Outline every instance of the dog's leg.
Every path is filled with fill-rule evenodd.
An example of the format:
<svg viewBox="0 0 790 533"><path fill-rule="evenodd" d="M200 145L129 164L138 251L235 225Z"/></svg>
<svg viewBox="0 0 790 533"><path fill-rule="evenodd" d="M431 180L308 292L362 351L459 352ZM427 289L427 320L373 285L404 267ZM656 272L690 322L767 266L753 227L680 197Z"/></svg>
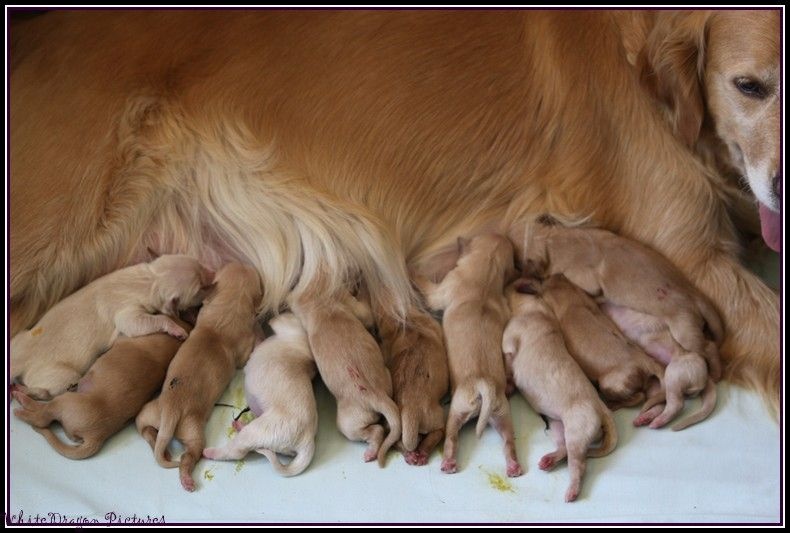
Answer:
<svg viewBox="0 0 790 533"><path fill-rule="evenodd" d="M514 431L509 404L506 396L503 393L498 400L499 405L497 409L493 414L491 421L494 428L503 440L504 444L504 450L506 461L506 472L509 477L517 477L523 475L523 469L518 460L516 451Z"/></svg>
<svg viewBox="0 0 790 533"><path fill-rule="evenodd" d="M414 451L408 451L404 450L404 457L408 465L422 466L427 464L429 457L431 453L441 441L444 435L444 429L440 428L428 433L422 440Z"/></svg>
<svg viewBox="0 0 790 533"><path fill-rule="evenodd" d="M564 426L562 422L551 418L548 423L550 432L557 448L555 451L544 455L539 461L538 465L541 470L547 471L553 469L556 465L567 457L567 449L565 443L565 439Z"/></svg>
<svg viewBox="0 0 790 533"><path fill-rule="evenodd" d="M115 323L116 327L120 333L129 337L134 337L148 335L153 333L162 332L181 340L186 339L188 334L182 327L177 324L169 317L165 315L152 315L147 313L141 309L124 309L117 314L115 318Z"/></svg>

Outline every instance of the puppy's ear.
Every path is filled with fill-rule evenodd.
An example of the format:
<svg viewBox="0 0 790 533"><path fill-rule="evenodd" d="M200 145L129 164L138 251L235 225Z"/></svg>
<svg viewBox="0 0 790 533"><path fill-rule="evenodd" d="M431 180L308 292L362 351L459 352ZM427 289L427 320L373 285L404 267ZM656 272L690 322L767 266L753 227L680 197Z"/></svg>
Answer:
<svg viewBox="0 0 790 533"><path fill-rule="evenodd" d="M169 299L163 310L164 314L168 315L172 317L179 317L178 309L180 301L179 297L174 297Z"/></svg>
<svg viewBox="0 0 790 533"><path fill-rule="evenodd" d="M659 101L665 105L669 120L677 136L689 147L693 147L698 140L705 112L703 94L703 86L707 29L710 13L705 11L682 11L680 12L659 12L655 20L655 25L648 36L645 47L637 61L642 83Z"/></svg>

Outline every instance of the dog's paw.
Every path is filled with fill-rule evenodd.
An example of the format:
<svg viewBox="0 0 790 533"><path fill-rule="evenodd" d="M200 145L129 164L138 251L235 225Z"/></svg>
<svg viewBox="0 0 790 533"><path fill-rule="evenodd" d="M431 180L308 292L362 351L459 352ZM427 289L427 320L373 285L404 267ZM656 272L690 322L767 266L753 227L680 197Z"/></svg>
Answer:
<svg viewBox="0 0 790 533"><path fill-rule="evenodd" d="M414 451L404 453L404 458L407 464L414 466L425 466L428 462L428 454L421 451L416 450Z"/></svg>
<svg viewBox="0 0 790 533"><path fill-rule="evenodd" d="M441 471L445 473L450 474L457 473L458 469L457 467L457 463L455 459L443 459L441 466Z"/></svg>
<svg viewBox="0 0 790 533"><path fill-rule="evenodd" d="M522 476L524 472L522 467L519 462L515 461L508 461L506 472L508 477L517 477Z"/></svg>

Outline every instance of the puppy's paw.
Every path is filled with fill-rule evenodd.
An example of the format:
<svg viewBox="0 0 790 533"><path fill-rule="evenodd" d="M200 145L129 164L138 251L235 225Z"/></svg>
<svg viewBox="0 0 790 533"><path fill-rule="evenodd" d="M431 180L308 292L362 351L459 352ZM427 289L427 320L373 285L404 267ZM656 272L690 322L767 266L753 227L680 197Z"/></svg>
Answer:
<svg viewBox="0 0 790 533"><path fill-rule="evenodd" d="M522 476L524 472L522 467L519 462L515 461L508 461L506 471L508 477L517 477Z"/></svg>
<svg viewBox="0 0 790 533"><path fill-rule="evenodd" d="M188 335L184 329L176 325L167 327L169 328L166 331L167 334L179 340L183 341L187 339Z"/></svg>
<svg viewBox="0 0 790 533"><path fill-rule="evenodd" d="M457 473L458 469L457 467L457 463L455 459L443 459L441 466L441 471L445 473L450 474Z"/></svg>
<svg viewBox="0 0 790 533"><path fill-rule="evenodd" d="M181 484L184 489L189 492L194 492L196 489L196 485L194 479L189 475L181 475L180 478Z"/></svg>
<svg viewBox="0 0 790 533"><path fill-rule="evenodd" d="M544 455L539 461L538 465L541 470L547 471L553 469L556 464L556 460L553 454Z"/></svg>
<svg viewBox="0 0 790 533"><path fill-rule="evenodd" d="M376 450L368 449L364 452L363 458L364 462L370 462L376 460L378 455Z"/></svg>
<svg viewBox="0 0 790 533"><path fill-rule="evenodd" d="M567 490L565 496L565 502L571 502L575 501L578 497L579 491L578 487L572 487L568 489Z"/></svg>
<svg viewBox="0 0 790 533"><path fill-rule="evenodd" d="M404 458L407 464L414 466L425 466L428 462L428 454L418 450L413 451L404 453Z"/></svg>

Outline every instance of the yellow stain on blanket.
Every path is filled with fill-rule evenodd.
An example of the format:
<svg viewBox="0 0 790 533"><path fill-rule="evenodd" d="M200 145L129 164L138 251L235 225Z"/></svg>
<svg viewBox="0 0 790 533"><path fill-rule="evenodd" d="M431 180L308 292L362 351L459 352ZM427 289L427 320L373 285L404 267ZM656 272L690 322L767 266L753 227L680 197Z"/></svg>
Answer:
<svg viewBox="0 0 790 533"><path fill-rule="evenodd" d="M209 469L204 470L203 477L204 479L209 481L213 480L215 476L213 471L214 469L213 468L209 468Z"/></svg>
<svg viewBox="0 0 790 533"><path fill-rule="evenodd" d="M243 459L236 461L235 468L235 473L239 473L243 468L245 465L245 460Z"/></svg>
<svg viewBox="0 0 790 533"><path fill-rule="evenodd" d="M43 332L44 331L43 327L37 327L31 330L31 336L36 337L36 336L40 336Z"/></svg>
<svg viewBox="0 0 790 533"><path fill-rule="evenodd" d="M509 481L501 475L483 470L480 466L481 471L486 475L489 485L494 489L501 492L505 492L516 493L515 489Z"/></svg>

